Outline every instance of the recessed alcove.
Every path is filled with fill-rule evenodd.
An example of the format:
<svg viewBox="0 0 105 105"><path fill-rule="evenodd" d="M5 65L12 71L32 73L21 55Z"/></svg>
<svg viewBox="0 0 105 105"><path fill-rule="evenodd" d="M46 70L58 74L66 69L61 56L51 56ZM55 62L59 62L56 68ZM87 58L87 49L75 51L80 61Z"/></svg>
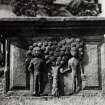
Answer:
<svg viewBox="0 0 105 105"><path fill-rule="evenodd" d="M105 48L104 42L105 24L105 18L97 17L73 17L69 18L61 17L63 18L58 17L50 18L45 17L41 18L8 18L0 19L0 34L1 32L5 39L5 71L4 69L5 75L5 85L4 89L7 93L12 90L18 90L16 89L22 90L26 90L26 81L27 79L25 67L24 63L26 58L26 52L28 48L29 44L30 46L36 38L43 40L44 38L48 39L52 38L67 37L78 37L85 41L85 45L84 52L85 52L83 60L84 64L83 62L84 71L87 77L84 90L85 89L96 89L101 90L105 93L105 89L104 84L105 84L104 77L105 72L104 69L105 69L104 64L105 54L104 56ZM70 77L65 76L65 80L67 87L65 91L67 95L69 90L70 84Z"/></svg>

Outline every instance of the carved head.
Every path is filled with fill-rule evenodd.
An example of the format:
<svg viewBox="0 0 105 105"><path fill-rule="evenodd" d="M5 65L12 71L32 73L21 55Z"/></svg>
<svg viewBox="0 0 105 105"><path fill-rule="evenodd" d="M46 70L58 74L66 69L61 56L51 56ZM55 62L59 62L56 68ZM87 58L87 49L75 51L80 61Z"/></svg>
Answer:
<svg viewBox="0 0 105 105"><path fill-rule="evenodd" d="M39 47L34 47L32 52L34 57L40 57L42 53L41 48Z"/></svg>
<svg viewBox="0 0 105 105"><path fill-rule="evenodd" d="M76 47L72 47L70 51L71 56L76 57L78 52Z"/></svg>

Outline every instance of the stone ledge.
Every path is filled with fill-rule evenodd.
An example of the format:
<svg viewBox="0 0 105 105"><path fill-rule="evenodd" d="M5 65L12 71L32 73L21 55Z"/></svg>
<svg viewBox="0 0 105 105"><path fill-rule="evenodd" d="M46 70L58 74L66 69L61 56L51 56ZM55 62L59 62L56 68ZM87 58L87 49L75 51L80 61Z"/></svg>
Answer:
<svg viewBox="0 0 105 105"><path fill-rule="evenodd" d="M23 32L23 30L28 32L31 31L35 33L35 31L38 35L38 33L42 34L40 33L46 34L47 31L47 34L57 33L64 34L65 31L65 34L70 33L72 30L76 32L79 32L75 30L78 30L82 32L81 35L85 35L87 33L92 34L97 35L95 34L100 35L98 34L103 35L105 32L105 17L100 17L92 16L86 17L88 16L81 17L77 17L73 16L75 17L39 17L41 18L33 17L35 18L29 17L27 17L23 18L25 17L8 18L0 18L0 30L4 35L4 33L8 33L9 34L4 36L7 37L14 36L19 36L19 32L21 31ZM31 37L35 36L33 35L29 34L31 35L24 35L28 37L33 36ZM24 36L23 34L21 35ZM11 33L12 31L12 35Z"/></svg>
<svg viewBox="0 0 105 105"><path fill-rule="evenodd" d="M70 96L81 96L82 97L83 96L88 97L92 96L91 97L102 95L101 96L103 95L101 91L102 90L84 90L80 91L80 93L68 95L58 97L50 96L32 96L29 91L30 90L18 90L20 91L15 90L13 91L8 91L8 93L4 96L8 97L12 97L11 98L15 97L19 98L21 96L26 98L27 99L31 98L32 99L37 99L41 100L45 99L49 100L50 99L59 98L63 99L70 98Z"/></svg>
<svg viewBox="0 0 105 105"><path fill-rule="evenodd" d="M37 18L27 17L23 18L25 17L8 18L0 18L0 30L6 30L4 31L9 30L14 31L14 29L24 29L22 28L26 29L25 28L27 29L27 27L30 28L34 28L34 30L49 29L53 30L57 29L61 30L62 29L69 29L67 30L74 29L96 29L94 30L98 29L105 30L105 17L98 17L90 16L92 17L88 16L90 17L67 17L69 18L65 17L45 17Z"/></svg>
<svg viewBox="0 0 105 105"><path fill-rule="evenodd" d="M29 22L34 21L40 21L38 22L42 21L40 22L45 21L62 21L60 22L65 21L105 21L105 17L95 16L82 16L76 17L78 16L66 17L31 17L17 16L19 17L15 17L5 18L6 17L0 18L0 21L15 21L13 22L18 21L31 21Z"/></svg>

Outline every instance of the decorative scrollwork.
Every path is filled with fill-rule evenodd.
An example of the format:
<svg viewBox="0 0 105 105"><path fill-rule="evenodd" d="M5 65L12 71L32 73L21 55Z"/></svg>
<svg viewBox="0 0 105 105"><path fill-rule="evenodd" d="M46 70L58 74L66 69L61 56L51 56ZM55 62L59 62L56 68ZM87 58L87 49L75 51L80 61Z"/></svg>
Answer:
<svg viewBox="0 0 105 105"><path fill-rule="evenodd" d="M27 16L34 16L32 17L39 16L70 16L68 17L73 16L97 16L101 11L100 12L100 8L99 4L94 3L96 2L90 2L93 0L71 0L70 3L66 4L68 5L62 4L64 5L60 4L57 4L53 2L56 0L38 0L40 1L36 0L12 0L11 4L13 9L12 9L14 13L18 16L22 15Z"/></svg>

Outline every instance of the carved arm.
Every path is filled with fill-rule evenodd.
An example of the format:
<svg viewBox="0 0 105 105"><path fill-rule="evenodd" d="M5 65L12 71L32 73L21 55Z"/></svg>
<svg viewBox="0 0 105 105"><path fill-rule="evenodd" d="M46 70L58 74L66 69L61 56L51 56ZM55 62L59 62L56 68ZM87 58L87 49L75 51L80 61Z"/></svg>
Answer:
<svg viewBox="0 0 105 105"><path fill-rule="evenodd" d="M68 68L64 70L62 67L60 70L60 73L64 74L65 73L71 70L71 69Z"/></svg>
<svg viewBox="0 0 105 105"><path fill-rule="evenodd" d="M82 80L86 80L86 74L85 76L84 71L81 63L80 61L80 65L81 75Z"/></svg>

